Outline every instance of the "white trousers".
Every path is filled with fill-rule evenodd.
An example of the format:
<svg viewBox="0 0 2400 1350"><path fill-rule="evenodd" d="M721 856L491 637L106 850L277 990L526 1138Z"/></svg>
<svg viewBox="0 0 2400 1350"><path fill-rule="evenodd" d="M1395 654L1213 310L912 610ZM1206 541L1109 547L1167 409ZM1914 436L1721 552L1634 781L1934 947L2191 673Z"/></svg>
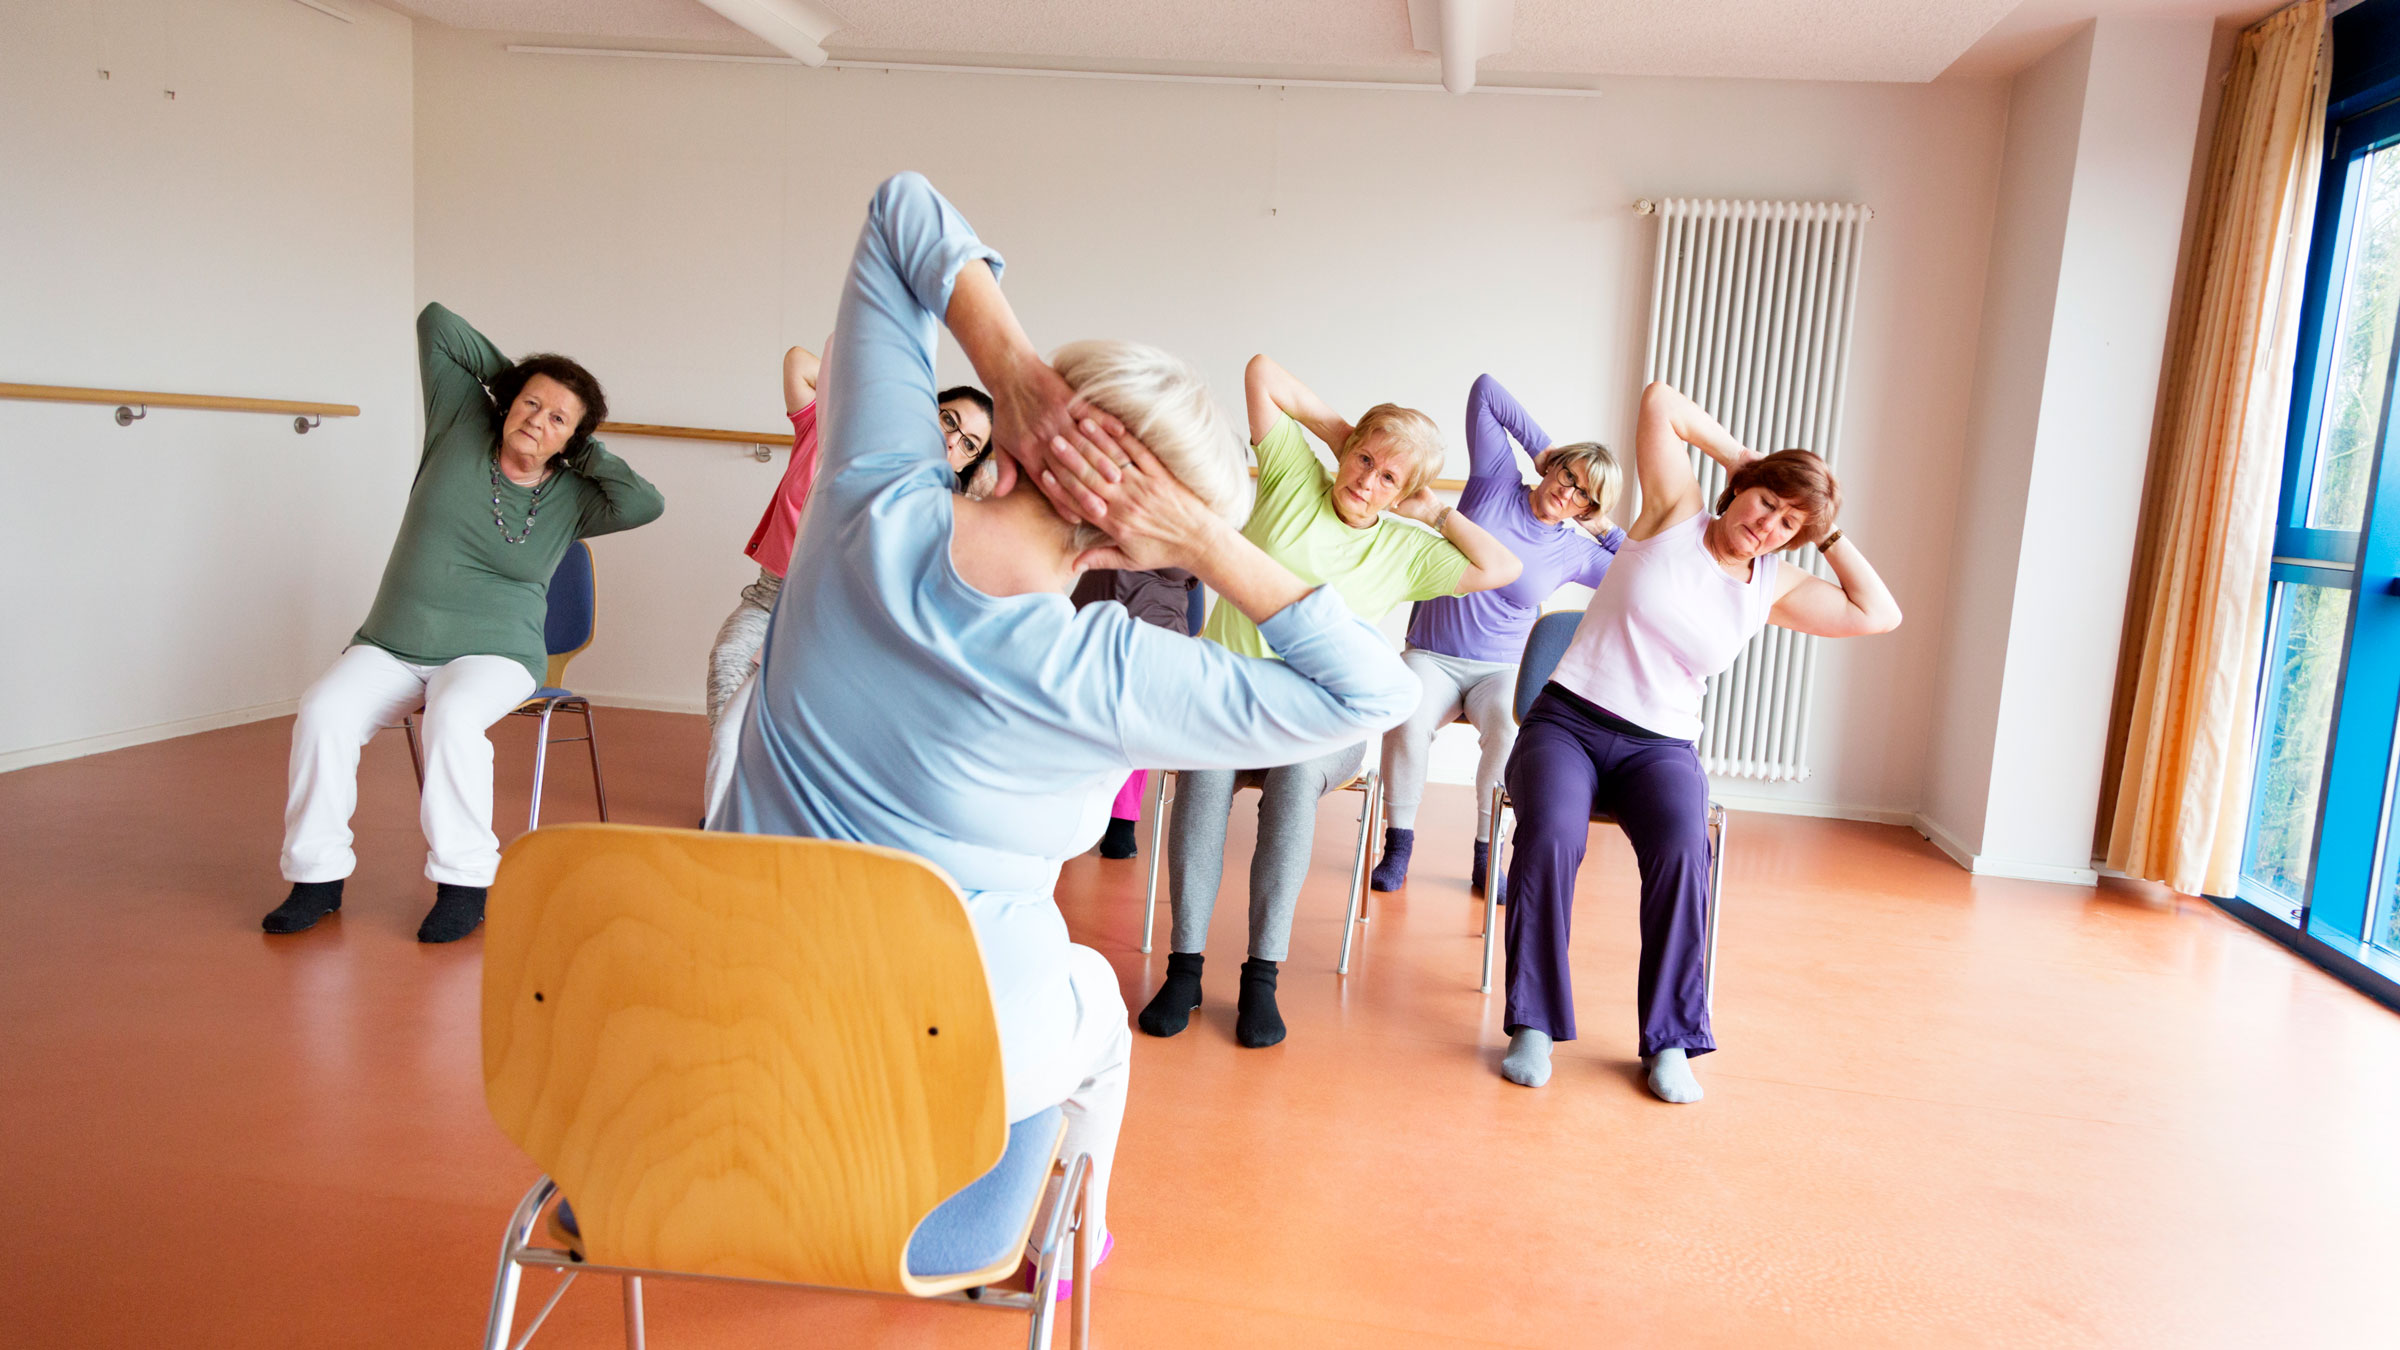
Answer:
<svg viewBox="0 0 2400 1350"><path fill-rule="evenodd" d="M1474 661L1410 647L1403 651L1403 662L1420 677L1423 689L1420 705L1406 721L1386 734L1383 750L1383 773L1390 826L1413 830L1425 787L1431 742L1438 731L1461 716L1478 730L1481 750L1475 786L1478 815L1477 840L1490 840L1492 793L1500 783L1517 735L1513 704L1517 666L1508 663Z"/></svg>
<svg viewBox="0 0 2400 1350"><path fill-rule="evenodd" d="M492 828L494 752L485 730L532 694L537 686L528 669L506 656L468 655L438 666L408 663L373 645L352 645L303 696L292 736L281 872L287 882L317 882L346 878L356 867L350 823L356 805L358 764L364 743L421 706L425 780L420 796L420 823L429 847L425 875L435 882L488 888L496 872L500 849Z"/></svg>
<svg viewBox="0 0 2400 1350"><path fill-rule="evenodd" d="M1091 948L1072 944L1068 949L1067 972L1077 1008L1072 1033L1057 1047L1055 1060L1036 1073L1045 1078L1055 1073L1074 1084L1061 1103L1066 1129L1061 1156L1069 1162L1079 1153L1091 1156L1089 1220L1095 1258L1108 1233L1106 1209L1109 1186L1127 1099L1132 1041L1129 1017L1114 970L1105 958Z"/></svg>

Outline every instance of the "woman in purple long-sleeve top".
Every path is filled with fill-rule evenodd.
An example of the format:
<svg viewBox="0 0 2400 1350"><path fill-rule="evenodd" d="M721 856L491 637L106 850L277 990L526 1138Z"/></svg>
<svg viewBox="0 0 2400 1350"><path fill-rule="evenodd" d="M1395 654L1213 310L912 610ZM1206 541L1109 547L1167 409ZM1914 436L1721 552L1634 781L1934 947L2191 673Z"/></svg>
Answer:
<svg viewBox="0 0 2400 1350"><path fill-rule="evenodd" d="M1478 729L1481 751L1476 782L1478 824L1469 886L1481 895L1491 830L1490 803L1517 736L1511 703L1518 662L1540 608L1565 583L1597 588L1625 535L1606 518L1617 497L1622 474L1611 451L1594 441L1552 446L1549 436L1497 380L1485 373L1470 388L1466 416L1471 475L1457 505L1459 512L1490 532L1523 561L1523 570L1510 585L1469 595L1439 597L1416 605L1402 658L1423 682L1424 696L1412 718L1386 735L1382 760L1389 815L1383 856L1371 878L1373 890L1394 891L1405 882L1431 739L1440 728L1462 717ZM1532 455L1540 480L1528 489L1511 446L1511 439Z"/></svg>

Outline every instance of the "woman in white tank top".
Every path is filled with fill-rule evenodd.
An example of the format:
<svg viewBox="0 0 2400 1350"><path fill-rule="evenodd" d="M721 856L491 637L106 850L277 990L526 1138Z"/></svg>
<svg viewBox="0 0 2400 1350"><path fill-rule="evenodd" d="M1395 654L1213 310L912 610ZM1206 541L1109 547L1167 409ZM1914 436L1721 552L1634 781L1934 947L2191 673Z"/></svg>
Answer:
<svg viewBox="0 0 2400 1350"><path fill-rule="evenodd" d="M1574 885L1595 811L1615 817L1635 849L1641 876L1640 1043L1652 1092L1671 1103L1700 1099L1688 1057L1714 1049L1705 998L1708 783L1695 751L1705 686L1767 622L1827 638L1878 634L1898 626L1900 609L1861 551L1835 528L1841 494L1829 468L1809 450L1784 450L1764 457L1745 447L1688 398L1660 382L1643 391L1635 441L1643 507L1552 677L1524 721L1506 776L1519 824L1507 880L1507 1028L1512 1038L1502 1071L1511 1081L1538 1087L1548 1079L1551 1043L1576 1035L1566 950ZM1690 466L1687 443L1721 463L1730 475L1712 513ZM1780 563L1778 551L1812 544L1821 549L1836 578L1830 583Z"/></svg>

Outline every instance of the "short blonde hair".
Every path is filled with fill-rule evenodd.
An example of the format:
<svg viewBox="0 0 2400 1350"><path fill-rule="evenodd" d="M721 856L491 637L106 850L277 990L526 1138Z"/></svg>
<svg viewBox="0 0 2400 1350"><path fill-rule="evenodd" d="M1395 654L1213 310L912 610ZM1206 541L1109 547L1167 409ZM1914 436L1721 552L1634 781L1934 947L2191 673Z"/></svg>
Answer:
<svg viewBox="0 0 2400 1350"><path fill-rule="evenodd" d="M1369 408L1354 425L1352 433L1337 450L1337 463L1371 435L1382 434L1402 451L1410 466L1398 500L1406 501L1431 484L1446 461L1446 452L1436 423L1421 411L1386 402Z"/></svg>
<svg viewBox="0 0 2400 1350"><path fill-rule="evenodd" d="M1622 481L1621 469L1612 451L1602 443L1586 441L1552 446L1535 457L1534 465L1538 474L1547 475L1554 467L1583 465L1589 478L1593 503L1579 518L1588 519L1613 509L1621 493Z"/></svg>
<svg viewBox="0 0 2400 1350"><path fill-rule="evenodd" d="M1161 349L1126 340L1084 340L1065 345L1052 355L1051 363L1065 381L1094 406L1117 418L1182 485L1237 528L1246 522L1253 502L1242 437L1212 397L1197 369ZM1079 551L1109 542L1103 532L1088 524L1076 529L1074 547Z"/></svg>

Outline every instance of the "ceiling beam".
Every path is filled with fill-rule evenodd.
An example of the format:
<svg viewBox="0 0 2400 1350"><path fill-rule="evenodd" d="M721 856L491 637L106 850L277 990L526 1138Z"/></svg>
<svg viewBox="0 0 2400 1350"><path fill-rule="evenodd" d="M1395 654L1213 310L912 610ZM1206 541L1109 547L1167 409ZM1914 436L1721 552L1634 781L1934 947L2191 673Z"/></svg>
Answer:
<svg viewBox="0 0 2400 1350"><path fill-rule="evenodd" d="M1408 0L1412 40L1417 50L1439 56L1442 87L1454 94L1465 94L1475 87L1477 62L1483 57L1507 52L1512 42L1514 0Z"/></svg>
<svg viewBox="0 0 2400 1350"><path fill-rule="evenodd" d="M711 10L809 67L823 66L829 55L821 44L824 38L844 26L841 18L804 0L701 0Z"/></svg>

